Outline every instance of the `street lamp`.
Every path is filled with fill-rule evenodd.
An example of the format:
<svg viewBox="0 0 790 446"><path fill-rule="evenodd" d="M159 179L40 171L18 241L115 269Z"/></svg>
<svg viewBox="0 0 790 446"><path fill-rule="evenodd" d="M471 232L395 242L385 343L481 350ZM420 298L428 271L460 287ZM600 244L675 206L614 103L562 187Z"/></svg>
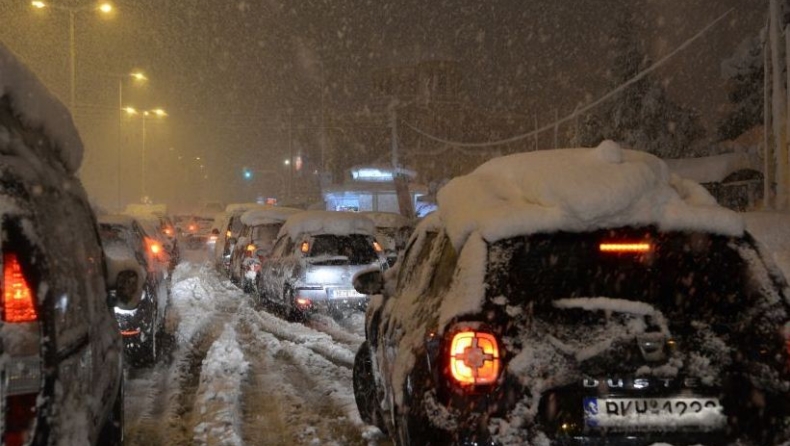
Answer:
<svg viewBox="0 0 790 446"><path fill-rule="evenodd" d="M138 83L147 81L149 79L141 72L140 71L119 75L115 75L119 81L119 117L118 136L119 138L117 152L117 206L120 211L121 205L121 179L122 163L123 131L122 132L124 112L129 112L123 108L123 85L125 79L129 78Z"/></svg>
<svg viewBox="0 0 790 446"><path fill-rule="evenodd" d="M139 115L142 120L142 134L141 169L141 184L142 196L144 199L147 195L146 184L146 135L146 123L149 118L163 118L169 115L162 109L159 108L141 111L131 107L126 107L122 109L129 115L132 116Z"/></svg>
<svg viewBox="0 0 790 446"><path fill-rule="evenodd" d="M96 10L105 15L114 12L114 7L109 2L104 2L94 6L80 7L66 6L47 2L40 0L35 0L31 2L31 6L37 9L41 9L50 8L56 10L66 11L69 16L69 50L70 72L70 86L69 107L73 114L75 109L76 71L75 27L75 17L78 12Z"/></svg>

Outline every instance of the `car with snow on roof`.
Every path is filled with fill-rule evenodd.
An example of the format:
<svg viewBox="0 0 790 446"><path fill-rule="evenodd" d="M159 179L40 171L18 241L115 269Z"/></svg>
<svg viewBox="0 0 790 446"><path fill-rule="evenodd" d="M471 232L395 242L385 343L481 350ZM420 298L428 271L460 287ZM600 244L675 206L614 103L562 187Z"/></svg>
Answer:
<svg viewBox="0 0 790 446"><path fill-rule="evenodd" d="M48 93L34 75L18 62L12 53L0 43L0 231L0 267L3 271L0 282L0 437L5 446L64 444L68 445L121 445L123 441L123 360L121 336L112 314L104 277L104 263L94 215L82 185L76 175L81 163L83 146L68 110Z"/></svg>
<svg viewBox="0 0 790 446"><path fill-rule="evenodd" d="M212 232L217 236L213 249L213 259L215 267L221 272L228 275L230 274L230 257L242 227L241 216L248 210L268 207L258 203L233 203L227 205L224 211L216 215L212 228Z"/></svg>
<svg viewBox="0 0 790 446"><path fill-rule="evenodd" d="M303 211L299 209L272 206L268 207L249 210L240 215L241 228L238 232L238 239L230 238L233 245L238 245L240 249L234 249L231 254L229 272L230 280L241 287L247 293L257 292L257 277L260 271L260 266L270 255L279 231L289 216Z"/></svg>
<svg viewBox="0 0 790 446"><path fill-rule="evenodd" d="M158 340L163 333L168 301L167 277L159 266L150 263L151 259L145 253L149 248L145 241L145 234L137 220L130 216L120 215L103 215L98 218L99 230L107 266L107 284L113 291L115 304L114 313L124 340L125 352L134 364L147 365L156 362L160 350Z"/></svg>
<svg viewBox="0 0 790 446"><path fill-rule="evenodd" d="M366 307L369 297L354 290L351 279L357 272L372 268L383 270L386 266L382 248L375 239L375 229L372 220L354 213L327 211L303 211L290 216L280 230L271 253L262 264L258 280L258 288L262 302L274 306L292 319L300 319L314 310L321 310L335 314L342 314Z"/></svg>
<svg viewBox="0 0 790 446"><path fill-rule="evenodd" d="M353 372L355 398L362 419L388 432L397 445L508 444L777 444L788 441L790 414L788 344L790 333L787 282L744 227L741 216L720 206L700 185L669 174L664 162L649 154L625 149L608 140L595 148L561 149L512 155L490 160L468 175L453 179L438 193L438 210L418 225L399 264L386 272L359 272L354 283L359 293L374 294L366 314L366 339L357 352Z"/></svg>

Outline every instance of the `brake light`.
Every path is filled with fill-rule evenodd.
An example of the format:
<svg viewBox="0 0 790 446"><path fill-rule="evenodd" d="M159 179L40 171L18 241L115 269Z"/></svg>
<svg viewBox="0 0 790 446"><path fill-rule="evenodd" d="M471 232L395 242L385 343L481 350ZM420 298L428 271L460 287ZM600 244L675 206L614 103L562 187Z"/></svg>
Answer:
<svg viewBox="0 0 790 446"><path fill-rule="evenodd" d="M194 231L192 232L196 231L197 227L195 226L197 225L191 224L188 226L188 230L190 231Z"/></svg>
<svg viewBox="0 0 790 446"><path fill-rule="evenodd" d="M253 244L248 244L246 247L246 254L251 257L256 250L256 246Z"/></svg>
<svg viewBox="0 0 790 446"><path fill-rule="evenodd" d="M309 246L309 242L305 241L301 243L300 247L300 251L303 253L308 253L310 245Z"/></svg>
<svg viewBox="0 0 790 446"><path fill-rule="evenodd" d="M226 233L226 238L228 238L232 237L232 232L229 230L227 230Z"/></svg>
<svg viewBox="0 0 790 446"><path fill-rule="evenodd" d="M378 253L384 252L382 247L377 241L373 241L373 244L374 250Z"/></svg>
<svg viewBox="0 0 790 446"><path fill-rule="evenodd" d="M38 317L33 298L33 292L24 275L16 253L8 252L3 254L3 299L2 308L4 321L14 323L31 322L36 321Z"/></svg>
<svg viewBox="0 0 790 446"><path fill-rule="evenodd" d="M163 230L164 234L168 236L172 236L173 234L173 230L170 228L168 227Z"/></svg>
<svg viewBox="0 0 790 446"><path fill-rule="evenodd" d="M450 373L452 378L461 385L483 385L495 383L499 375L501 364L498 343L495 336L489 333L472 331L463 331L455 334L452 338L450 352Z"/></svg>
<svg viewBox="0 0 790 446"><path fill-rule="evenodd" d="M648 252L652 249L652 245L650 243L640 242L614 242L612 243L600 243L599 248L600 252L611 253L643 253Z"/></svg>

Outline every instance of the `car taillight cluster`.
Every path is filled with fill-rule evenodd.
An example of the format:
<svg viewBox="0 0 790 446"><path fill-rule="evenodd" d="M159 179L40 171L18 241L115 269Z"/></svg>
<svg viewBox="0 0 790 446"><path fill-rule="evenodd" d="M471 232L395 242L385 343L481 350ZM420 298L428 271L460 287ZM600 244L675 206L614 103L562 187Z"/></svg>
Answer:
<svg viewBox="0 0 790 446"><path fill-rule="evenodd" d="M463 386L490 385L495 383L499 376L501 368L501 357L498 342L495 336L488 332L472 330L463 330L452 335L450 342L450 348L448 352L448 372L451 378L458 384Z"/></svg>
<svg viewBox="0 0 790 446"><path fill-rule="evenodd" d="M36 309L32 290L27 281L24 275L16 253L10 252L3 253L3 298L2 307L3 313L2 317L3 321L13 323L32 322L38 320L38 315Z"/></svg>
<svg viewBox="0 0 790 446"><path fill-rule="evenodd" d="M254 254L257 248L255 244L248 244L246 247L246 256L248 257L252 257Z"/></svg>
<svg viewBox="0 0 790 446"><path fill-rule="evenodd" d="M162 254L163 249L161 244L155 240L146 237L145 242L147 247L150 252L155 258L159 258Z"/></svg>
<svg viewBox="0 0 790 446"><path fill-rule="evenodd" d="M6 374L4 410L5 425L2 440L5 446L20 446L30 441L31 427L36 415L36 407L40 382L40 359L36 356L22 358L9 358L5 368ZM2 299L2 321L9 323L23 323L36 322L39 318L34 299L34 292L25 275L16 252L4 252L2 256L3 265Z"/></svg>

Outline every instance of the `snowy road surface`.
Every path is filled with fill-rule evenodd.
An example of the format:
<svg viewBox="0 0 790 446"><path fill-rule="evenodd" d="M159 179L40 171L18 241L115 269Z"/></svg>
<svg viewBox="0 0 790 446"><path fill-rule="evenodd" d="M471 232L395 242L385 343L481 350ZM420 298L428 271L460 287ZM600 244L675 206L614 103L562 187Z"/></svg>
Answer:
<svg viewBox="0 0 790 446"><path fill-rule="evenodd" d="M352 366L356 349L364 339L364 314L358 313L339 321L318 314L305 324L291 323L254 306L251 298L218 274L199 252L192 251L177 268L173 276L171 300L167 318L166 352L153 367L129 370L126 377L126 444L134 446L183 445L390 445L379 430L362 422L357 411L352 390Z"/></svg>

